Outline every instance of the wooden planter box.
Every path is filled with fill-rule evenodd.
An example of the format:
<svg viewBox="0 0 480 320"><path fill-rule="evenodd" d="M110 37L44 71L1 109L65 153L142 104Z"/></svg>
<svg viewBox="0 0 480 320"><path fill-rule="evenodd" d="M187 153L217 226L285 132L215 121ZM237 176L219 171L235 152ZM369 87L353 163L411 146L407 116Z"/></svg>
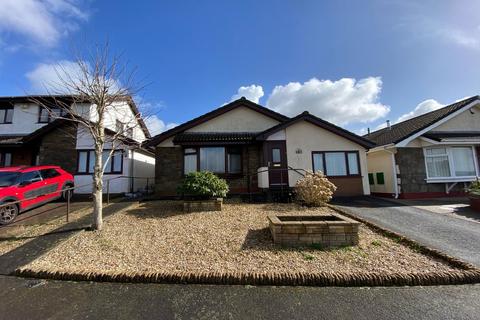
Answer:
<svg viewBox="0 0 480 320"><path fill-rule="evenodd" d="M478 212L480 212L480 196L472 195L469 196L470 202L470 207L474 210Z"/></svg>
<svg viewBox="0 0 480 320"><path fill-rule="evenodd" d="M223 199L221 198L217 198L219 199L205 200L185 200L183 203L183 211L188 213L189 212L215 211L222 211Z"/></svg>

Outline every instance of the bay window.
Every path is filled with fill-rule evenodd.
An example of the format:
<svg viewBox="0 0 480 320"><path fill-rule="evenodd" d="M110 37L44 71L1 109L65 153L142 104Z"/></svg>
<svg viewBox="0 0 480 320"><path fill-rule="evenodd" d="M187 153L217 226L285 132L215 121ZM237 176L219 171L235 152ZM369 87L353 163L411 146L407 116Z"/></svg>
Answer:
<svg viewBox="0 0 480 320"><path fill-rule="evenodd" d="M123 165L123 152L120 150L114 151L111 157L108 157L111 150L105 150L102 154L102 163L105 167L104 174L121 174ZM77 173L82 174L89 174L94 173L95 157L95 152L92 150L82 150L78 151L77 164Z"/></svg>
<svg viewBox="0 0 480 320"><path fill-rule="evenodd" d="M474 149L470 146L449 146L447 147L432 147L424 149L425 160L427 172L427 178L444 178L467 177L472 177L477 175L475 166Z"/></svg>
<svg viewBox="0 0 480 320"><path fill-rule="evenodd" d="M184 160L183 162L184 174L197 171L208 171L219 174L241 174L242 170L241 152L241 148L233 147L201 147L197 148L184 148Z"/></svg>
<svg viewBox="0 0 480 320"><path fill-rule="evenodd" d="M356 151L337 151L327 152L316 151L312 152L313 168L313 172L319 171L323 172L327 176L333 176L337 177L346 176L356 176L360 175L359 160L359 153Z"/></svg>

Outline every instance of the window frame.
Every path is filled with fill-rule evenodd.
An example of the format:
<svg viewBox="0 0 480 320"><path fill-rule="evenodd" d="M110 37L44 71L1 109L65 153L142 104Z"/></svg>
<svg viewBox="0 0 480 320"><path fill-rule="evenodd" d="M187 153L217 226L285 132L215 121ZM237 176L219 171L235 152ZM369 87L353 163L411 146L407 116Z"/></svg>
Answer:
<svg viewBox="0 0 480 320"><path fill-rule="evenodd" d="M38 123L50 123L55 120L52 116L48 109L45 107L40 105L39 107L38 116ZM53 107L50 109L58 109L59 111L59 116L62 117L66 115L66 111L62 108L58 107ZM41 117L42 111L42 110L46 110L47 114L47 121L42 121Z"/></svg>
<svg viewBox="0 0 480 320"><path fill-rule="evenodd" d="M0 124L12 124L13 122L14 109L14 105L10 104L6 104L4 105L0 105L0 109L5 111L3 118L4 119L0 119ZM7 118L8 110L11 110L12 114L11 120L9 121L7 121Z"/></svg>
<svg viewBox="0 0 480 320"><path fill-rule="evenodd" d="M433 146L423 147L424 162L426 178L427 182L434 182L447 180L451 180L466 179L470 180L479 176L479 172L478 161L476 153L476 148L472 145L439 145ZM472 153L475 175L471 176L457 176L455 173L456 171L452 150L457 147L467 148L471 149ZM445 156L445 154L441 155L427 155L427 149L445 149L447 158L448 159L450 175L443 177L430 177L428 171L427 158L433 158L437 156Z"/></svg>
<svg viewBox="0 0 480 320"><path fill-rule="evenodd" d="M13 153L10 151L1 151L0 154L0 168L11 167L13 162ZM10 158L10 162L8 166L5 164L6 154L8 154L10 155L9 160Z"/></svg>
<svg viewBox="0 0 480 320"><path fill-rule="evenodd" d="M362 172L360 160L360 154L358 150L349 150L341 151L335 150L333 151L312 151L311 154L312 171L316 172L315 171L314 162L314 154L321 154L324 167L324 171L323 172L325 176L335 178L343 178L360 177L362 176ZM343 153L346 167L346 175L329 175L326 164L326 158L325 153ZM354 174L350 174L350 169L348 157L349 153L355 153L357 158L358 173Z"/></svg>
<svg viewBox="0 0 480 320"><path fill-rule="evenodd" d="M91 175L95 172L89 172L90 164L90 158L91 152L94 152L94 149L80 149L82 150L77 150L77 156L76 175ZM112 153L112 157L108 160L110 160L110 170L108 173L106 167L105 170L104 175L123 174L124 156L124 150L122 149L117 149ZM113 155L118 152L119 152L121 159L120 167L120 171L114 171L114 161L112 161L113 157ZM80 153L82 153L83 152L87 153L86 154L86 172L80 171ZM103 152L109 152L113 149L104 149Z"/></svg>
<svg viewBox="0 0 480 320"><path fill-rule="evenodd" d="M196 155L196 172L200 172L201 163L200 162L200 149L203 148L220 148L218 147L224 148L224 172L213 172L217 175L221 177L238 177L243 175L243 147L235 145L210 145L206 146L183 146L182 151L183 151L182 158L182 176L185 176L185 155ZM235 154L240 155L240 172L234 173L229 172L229 166L228 155L230 154ZM194 149L196 152L191 152L185 153L186 149ZM232 150L237 148L241 149L236 152L232 152Z"/></svg>

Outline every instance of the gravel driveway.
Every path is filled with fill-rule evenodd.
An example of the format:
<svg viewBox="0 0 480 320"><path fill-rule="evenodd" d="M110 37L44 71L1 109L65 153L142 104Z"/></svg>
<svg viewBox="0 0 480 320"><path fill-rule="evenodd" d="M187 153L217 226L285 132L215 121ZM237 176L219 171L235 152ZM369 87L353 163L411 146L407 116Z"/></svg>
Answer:
<svg viewBox="0 0 480 320"><path fill-rule="evenodd" d="M364 198L336 200L335 204L353 214L415 240L425 245L442 251L450 255L472 263L480 267L480 223L447 215L435 213L425 210L377 198L369 197Z"/></svg>

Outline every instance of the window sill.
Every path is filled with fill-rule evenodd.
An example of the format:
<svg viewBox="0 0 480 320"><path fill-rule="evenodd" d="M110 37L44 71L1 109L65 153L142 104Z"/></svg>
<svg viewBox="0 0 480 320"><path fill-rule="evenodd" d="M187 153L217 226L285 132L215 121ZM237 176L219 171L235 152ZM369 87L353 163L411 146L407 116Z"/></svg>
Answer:
<svg viewBox="0 0 480 320"><path fill-rule="evenodd" d="M474 181L478 179L478 177L474 176L471 176L467 177L454 177L434 178L428 178L424 180L428 183L441 183L460 182L469 182Z"/></svg>
<svg viewBox="0 0 480 320"><path fill-rule="evenodd" d="M327 175L326 178L345 179L343 178L362 178L362 176L360 175L347 175L335 176L331 176Z"/></svg>

